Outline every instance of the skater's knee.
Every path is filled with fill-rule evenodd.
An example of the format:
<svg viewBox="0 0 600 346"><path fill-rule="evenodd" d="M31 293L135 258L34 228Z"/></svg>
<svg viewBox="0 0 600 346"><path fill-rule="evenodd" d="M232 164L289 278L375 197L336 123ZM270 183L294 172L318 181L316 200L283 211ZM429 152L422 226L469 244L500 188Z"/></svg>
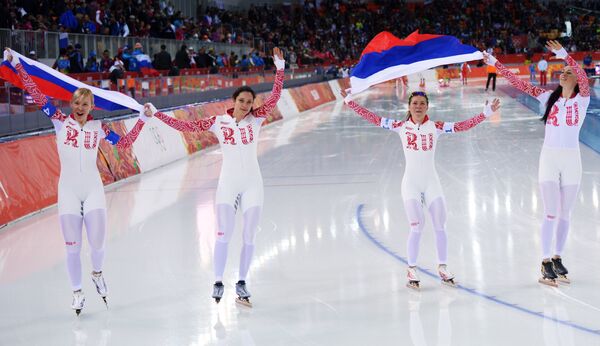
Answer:
<svg viewBox="0 0 600 346"><path fill-rule="evenodd" d="M247 230L243 235L243 241L245 245L254 245L256 236L256 230Z"/></svg>
<svg viewBox="0 0 600 346"><path fill-rule="evenodd" d="M572 212L572 208L573 207L569 208L564 207L566 208L561 208L561 210L559 214L559 221L569 221L571 218Z"/></svg>
<svg viewBox="0 0 600 346"><path fill-rule="evenodd" d="M571 218L571 210L567 210L565 211L561 211L558 218L560 222L561 221L569 221Z"/></svg>
<svg viewBox="0 0 600 346"><path fill-rule="evenodd" d="M229 232L217 231L216 236L216 242L223 243L228 243L231 237Z"/></svg>
<svg viewBox="0 0 600 346"><path fill-rule="evenodd" d="M432 222L434 230L439 231L437 230L445 231L446 219L445 217L432 217Z"/></svg>
<svg viewBox="0 0 600 346"><path fill-rule="evenodd" d="M555 221L556 219L557 218L555 213L546 213L544 217L547 221Z"/></svg>
<svg viewBox="0 0 600 346"><path fill-rule="evenodd" d="M79 255L81 251L81 245L79 242L75 241L65 241L65 246L67 254L72 255Z"/></svg>
<svg viewBox="0 0 600 346"><path fill-rule="evenodd" d="M413 221L415 222L410 222L410 231L412 232L419 233L423 230L424 226L423 222L419 221Z"/></svg>
<svg viewBox="0 0 600 346"><path fill-rule="evenodd" d="M90 246L91 250L96 252L103 251L104 249L104 242L97 242L99 243L94 242L90 242Z"/></svg>
<svg viewBox="0 0 600 346"><path fill-rule="evenodd" d="M254 242L256 238L256 232L258 228L255 226L251 226L253 227L246 228L244 229L244 233L242 233L242 238L244 241L244 245L254 245Z"/></svg>

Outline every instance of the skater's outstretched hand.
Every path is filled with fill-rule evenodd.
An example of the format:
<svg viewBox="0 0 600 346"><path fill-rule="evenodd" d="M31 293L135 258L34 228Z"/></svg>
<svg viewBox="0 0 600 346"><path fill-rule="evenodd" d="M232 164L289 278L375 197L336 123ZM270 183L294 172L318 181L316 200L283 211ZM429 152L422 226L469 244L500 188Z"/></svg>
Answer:
<svg viewBox="0 0 600 346"><path fill-rule="evenodd" d="M150 118L152 117L158 112L154 105L151 103L147 103L143 105L145 106L144 107L143 111L141 111L139 115L141 120L145 122L146 121Z"/></svg>
<svg viewBox="0 0 600 346"><path fill-rule="evenodd" d="M565 59L568 55L568 53L567 52L559 42L555 40L548 40L546 43L546 48L551 51L555 54L557 58L561 59Z"/></svg>
<svg viewBox="0 0 600 346"><path fill-rule="evenodd" d="M274 47L273 49L273 53L274 57L279 58L277 59L283 60L284 58L281 49L277 47Z"/></svg>
<svg viewBox="0 0 600 346"><path fill-rule="evenodd" d="M153 105L152 103L147 103L145 104L144 105L144 112L145 116L150 117L154 116L154 115L157 111L157 110Z"/></svg>
<svg viewBox="0 0 600 346"><path fill-rule="evenodd" d="M4 52L4 57L3 55L4 60L11 62L13 58L11 49L7 47L5 47Z"/></svg>
<svg viewBox="0 0 600 346"><path fill-rule="evenodd" d="M278 70L285 69L285 62L284 57L282 52L278 47L274 47L273 50L273 55L274 63L277 69Z"/></svg>
<svg viewBox="0 0 600 346"><path fill-rule="evenodd" d="M486 100L484 107L483 113L486 118L490 116L494 113L499 109L500 109L500 99L496 98L490 103Z"/></svg>
<svg viewBox="0 0 600 346"><path fill-rule="evenodd" d="M487 65L494 66L497 61L497 59L492 55L484 51L482 51L483 56L484 58L483 60Z"/></svg>
<svg viewBox="0 0 600 346"><path fill-rule="evenodd" d="M340 95L344 98L344 102L347 103L352 100L351 98L351 94L348 93L348 90L350 89L345 90L343 89L341 90L340 91Z"/></svg>
<svg viewBox="0 0 600 346"><path fill-rule="evenodd" d="M16 66L19 62L19 61L18 57L14 56L11 49L7 47L6 46L3 54L3 58L5 61L9 61L13 66Z"/></svg>

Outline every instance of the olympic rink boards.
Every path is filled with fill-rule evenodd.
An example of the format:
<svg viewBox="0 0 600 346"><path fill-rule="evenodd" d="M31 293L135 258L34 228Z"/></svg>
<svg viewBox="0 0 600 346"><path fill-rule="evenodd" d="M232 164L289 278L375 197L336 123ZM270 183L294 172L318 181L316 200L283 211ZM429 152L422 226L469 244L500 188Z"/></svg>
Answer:
<svg viewBox="0 0 600 346"><path fill-rule="evenodd" d="M569 237L563 257L573 284L552 288L538 284L541 249L539 234L543 205L537 188L537 171L544 130L538 115L505 93L501 80L496 92L484 92L481 80L464 87L454 80L450 89L428 84L431 120L460 121L481 112L485 99L501 98L502 108L496 115L468 132L441 135L435 161L448 205L449 269L455 273L459 288L443 287L436 276L435 240L428 215L422 239L419 260L422 290L418 292L406 288L406 243L408 227L400 193L404 159L398 135L371 125L338 101L269 125L260 132L259 157L265 185L265 204L248 283L254 308L240 307L234 302L242 234L239 223L229 247L224 299L217 305L212 298L212 248L216 234L213 200L221 163L218 146L107 187L109 232L104 273L109 288L108 311L92 286L88 244L82 249L86 306L78 318L70 307L71 297L56 206L0 230L0 345L468 345L600 345L600 250L600 155L582 144L583 173L581 189L573 214ZM407 96L390 85L363 93L355 100L381 116L404 118ZM598 106L597 89L591 107Z"/></svg>

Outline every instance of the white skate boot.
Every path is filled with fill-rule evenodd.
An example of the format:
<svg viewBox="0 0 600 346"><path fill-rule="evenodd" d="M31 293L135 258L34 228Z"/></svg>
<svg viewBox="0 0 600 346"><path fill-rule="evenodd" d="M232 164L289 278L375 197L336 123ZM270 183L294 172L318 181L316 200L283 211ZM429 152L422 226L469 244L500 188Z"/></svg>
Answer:
<svg viewBox="0 0 600 346"><path fill-rule="evenodd" d="M80 313L84 306L85 301L85 297L82 291L78 290L79 291L74 291L73 294L72 308L76 313L78 317Z"/></svg>
<svg viewBox="0 0 600 346"><path fill-rule="evenodd" d="M455 275L447 270L447 266L444 264L442 264L438 266L438 273L441 279L443 284L453 287L454 287L458 286L454 280Z"/></svg>
<svg viewBox="0 0 600 346"><path fill-rule="evenodd" d="M213 286L213 291L212 298L214 298L217 304L220 302L224 293L224 286L222 282L221 281L217 281Z"/></svg>
<svg viewBox="0 0 600 346"><path fill-rule="evenodd" d="M236 294L239 296L236 298L236 302L240 304L248 307L252 307L252 303L250 302L249 298L251 295L248 291L246 287L246 284L244 280L241 280L236 283Z"/></svg>
<svg viewBox="0 0 600 346"><path fill-rule="evenodd" d="M412 289L419 290L420 288L420 280L417 273L417 268L418 267L414 266L412 267L408 267L407 270L407 278L408 280L407 287Z"/></svg>
<svg viewBox="0 0 600 346"><path fill-rule="evenodd" d="M105 281L101 272L98 273L92 272L92 279L96 287L98 294L101 296L105 303L107 307L108 307L106 298L108 293L108 289L106 285Z"/></svg>

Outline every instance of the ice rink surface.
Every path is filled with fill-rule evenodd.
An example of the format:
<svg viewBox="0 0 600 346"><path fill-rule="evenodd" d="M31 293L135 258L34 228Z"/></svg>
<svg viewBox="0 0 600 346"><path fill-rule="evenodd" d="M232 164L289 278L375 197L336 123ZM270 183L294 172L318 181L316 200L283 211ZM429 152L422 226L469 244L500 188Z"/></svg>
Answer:
<svg viewBox="0 0 600 346"><path fill-rule="evenodd" d="M87 242L82 250L86 307L78 318L70 308L71 296L56 206L0 230L0 345L462 345L600 345L600 206L600 154L582 144L583 178L563 259L573 283L554 288L538 284L541 249L539 232L543 208L537 184L538 159L545 131L538 115L503 91L508 87L500 85L495 92L484 92L481 81L464 88L454 81L450 88L429 87L431 120L460 121L481 112L485 99L501 98L501 112L468 132L442 135L437 145L436 164L448 206L449 269L455 273L460 286L455 289L441 285L436 275L435 240L428 215L422 239L419 261L422 290L418 292L406 288L406 245L408 226L400 193L404 162L400 139L395 133L372 126L340 102L327 104L294 118L269 125L260 133L259 158L265 185L265 204L248 283L254 308L239 307L234 301L241 242L240 218L230 246L225 278L225 298L217 305L212 298L212 249L215 238L214 194L221 164L220 148L203 152L107 188L109 226L104 273L110 291L108 311L93 287ZM407 96L391 87L379 87L360 95L356 100L382 117L405 118Z"/></svg>

